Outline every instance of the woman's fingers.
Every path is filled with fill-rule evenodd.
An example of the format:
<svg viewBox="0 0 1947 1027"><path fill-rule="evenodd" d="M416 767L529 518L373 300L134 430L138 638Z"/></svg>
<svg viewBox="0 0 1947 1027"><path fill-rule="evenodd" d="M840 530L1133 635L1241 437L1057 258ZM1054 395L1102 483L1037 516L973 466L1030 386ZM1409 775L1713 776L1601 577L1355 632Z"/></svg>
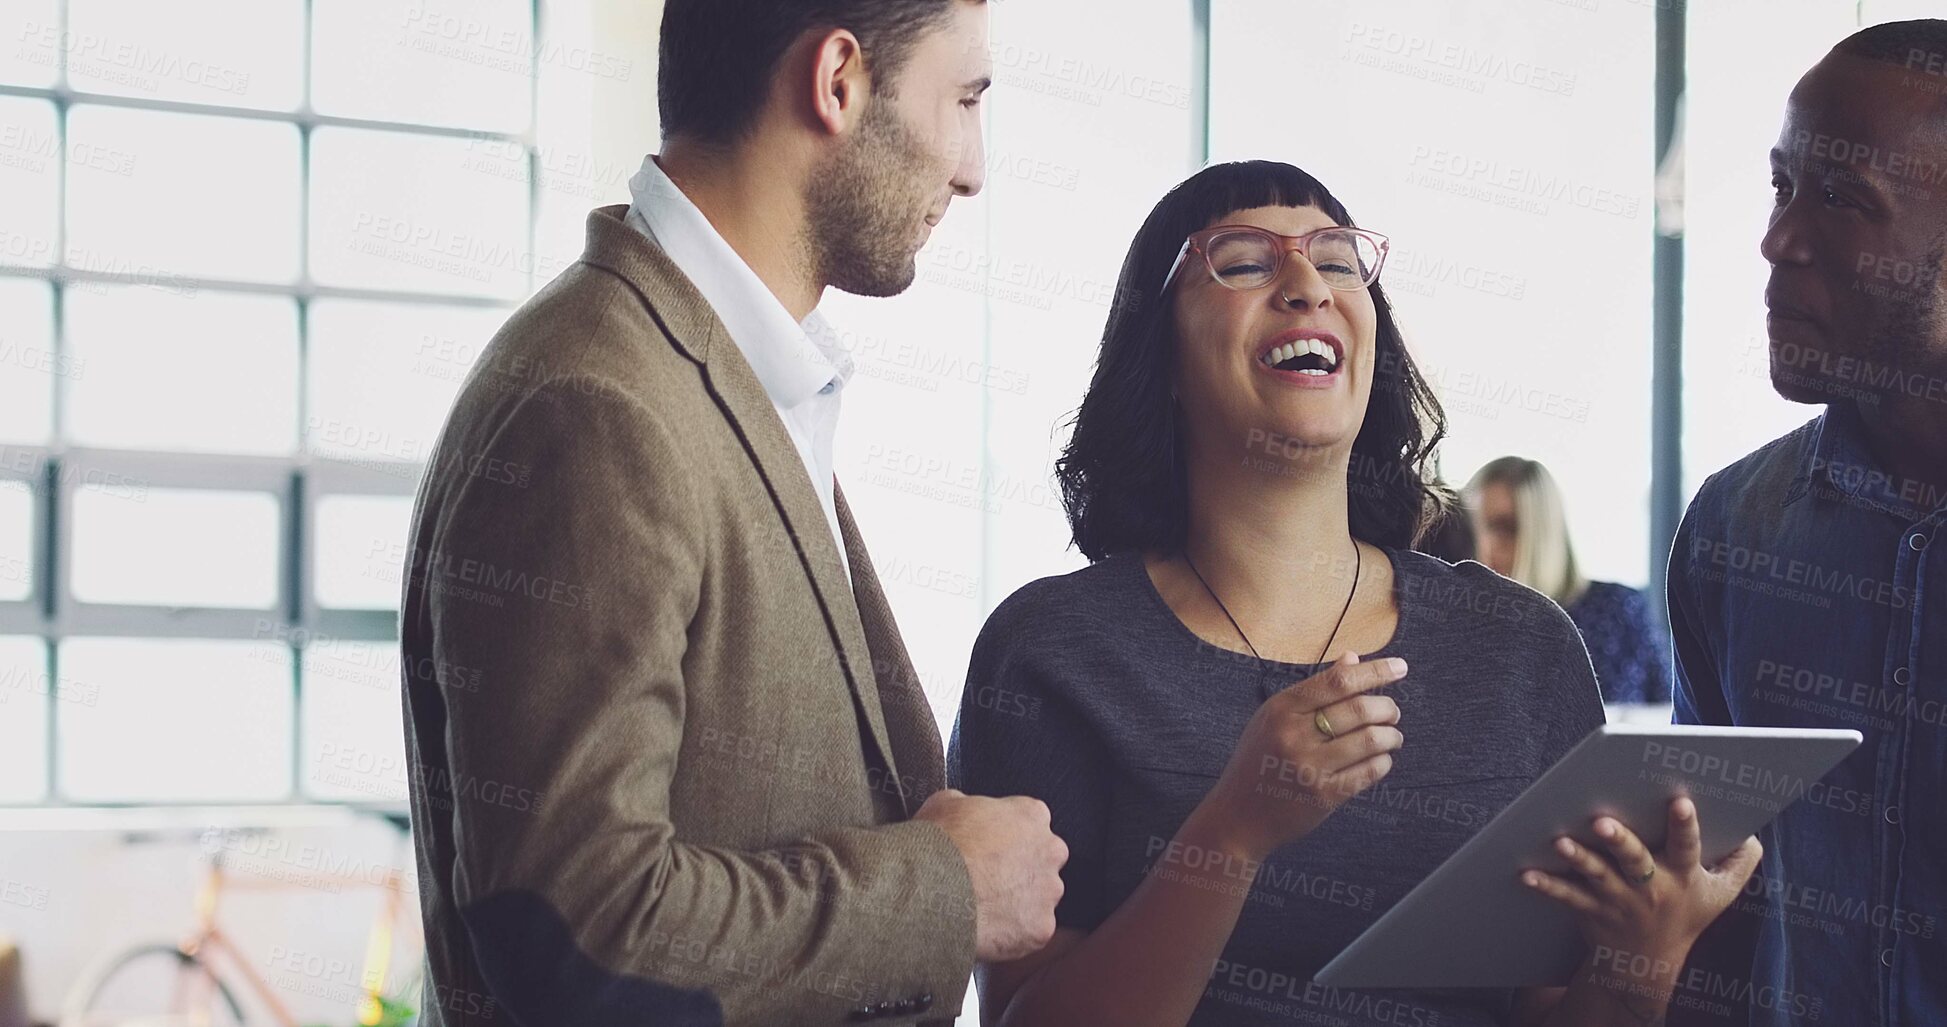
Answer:
<svg viewBox="0 0 1947 1027"><path fill-rule="evenodd" d="M1331 726L1333 736L1343 736L1369 725L1395 725L1399 722L1400 712L1396 702L1388 696L1367 694L1350 697L1331 704L1301 717L1322 734L1324 728L1317 723L1320 717Z"/></svg>
<svg viewBox="0 0 1947 1027"><path fill-rule="evenodd" d="M1733 879L1740 889L1758 867L1763 855L1763 846L1756 836L1750 836L1715 868L1714 873Z"/></svg>
<svg viewBox="0 0 1947 1027"><path fill-rule="evenodd" d="M1395 751L1403 745L1403 734L1396 728L1386 724L1371 724L1349 733L1341 733L1320 750L1320 766L1329 773L1343 772L1367 760Z"/></svg>
<svg viewBox="0 0 1947 1027"><path fill-rule="evenodd" d="M1694 802L1685 796L1670 801L1668 808L1668 832L1665 846L1666 862L1675 869L1688 871L1701 865L1701 847L1700 826Z"/></svg>
<svg viewBox="0 0 1947 1027"><path fill-rule="evenodd" d="M1567 859L1573 869L1585 879L1596 894L1615 894L1621 892L1625 886L1608 860L1564 835L1556 840L1556 851Z"/></svg>
<svg viewBox="0 0 1947 1027"><path fill-rule="evenodd" d="M1339 771L1325 775L1320 782L1321 791L1333 796L1347 799L1371 787L1390 772L1392 761L1391 752L1382 752L1367 759L1361 760Z"/></svg>
<svg viewBox="0 0 1947 1027"><path fill-rule="evenodd" d="M1635 833L1614 817L1598 817L1594 823L1594 828L1625 877L1631 884L1640 881L1652 874L1656 865L1655 857Z"/></svg>
<svg viewBox="0 0 1947 1027"><path fill-rule="evenodd" d="M1289 696L1298 711L1308 714L1343 700L1390 684L1405 677L1408 667L1403 659L1392 657L1370 661L1359 661L1354 653L1349 653L1337 662L1280 694Z"/></svg>
<svg viewBox="0 0 1947 1027"><path fill-rule="evenodd" d="M1600 911L1603 907L1602 903L1585 889L1562 878L1535 870L1528 870L1521 876L1525 885L1579 913L1588 914Z"/></svg>

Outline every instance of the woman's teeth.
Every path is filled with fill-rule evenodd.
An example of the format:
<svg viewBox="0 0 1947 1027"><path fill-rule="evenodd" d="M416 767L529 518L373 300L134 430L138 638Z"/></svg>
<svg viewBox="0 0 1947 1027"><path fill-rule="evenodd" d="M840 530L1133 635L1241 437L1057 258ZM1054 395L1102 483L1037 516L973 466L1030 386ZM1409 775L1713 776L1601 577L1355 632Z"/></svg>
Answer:
<svg viewBox="0 0 1947 1027"><path fill-rule="evenodd" d="M1336 369L1337 355L1333 347L1319 339L1300 339L1269 350L1262 358L1262 362L1275 369L1290 371L1315 376L1327 376Z"/></svg>

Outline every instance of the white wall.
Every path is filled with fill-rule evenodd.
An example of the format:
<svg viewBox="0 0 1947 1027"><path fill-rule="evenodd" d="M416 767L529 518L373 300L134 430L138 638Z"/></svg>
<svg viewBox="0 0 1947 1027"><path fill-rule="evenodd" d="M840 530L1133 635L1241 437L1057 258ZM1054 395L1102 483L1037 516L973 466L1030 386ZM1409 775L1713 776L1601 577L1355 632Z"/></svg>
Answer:
<svg viewBox="0 0 1947 1027"><path fill-rule="evenodd" d="M1265 157L1290 161L1318 176L1366 227L1389 234L1394 247L1382 277L1411 349L1442 399L1451 423L1441 465L1455 485L1492 457L1512 453L1543 460L1562 484L1577 553L1593 576L1640 585L1647 580L1649 434L1653 8L1645 3L1457 3L1429 0L1355 4L1324 0L1241 0L1216 5L1212 137L1217 159Z"/></svg>

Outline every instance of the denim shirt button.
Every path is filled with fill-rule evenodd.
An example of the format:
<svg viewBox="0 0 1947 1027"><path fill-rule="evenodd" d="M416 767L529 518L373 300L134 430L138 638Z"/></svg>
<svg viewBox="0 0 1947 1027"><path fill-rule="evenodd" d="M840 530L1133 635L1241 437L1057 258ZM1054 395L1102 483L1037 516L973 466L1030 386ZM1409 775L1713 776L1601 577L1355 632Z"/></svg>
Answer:
<svg viewBox="0 0 1947 1027"><path fill-rule="evenodd" d="M1908 543L1911 549L1915 551L1919 551L1924 549L1928 542L1928 538L1925 534L1916 532L1908 538Z"/></svg>
<svg viewBox="0 0 1947 1027"><path fill-rule="evenodd" d="M1895 805L1887 805L1883 811L1884 818L1887 823L1893 825L1898 825L1900 821L1899 807Z"/></svg>
<svg viewBox="0 0 1947 1027"><path fill-rule="evenodd" d="M1912 677L1909 667L1901 666L1894 671L1893 676L1893 681L1898 685L1904 686L1910 684Z"/></svg>
<svg viewBox="0 0 1947 1027"><path fill-rule="evenodd" d="M1889 968L1893 967L1893 951L1890 949L1882 949L1879 955L1879 960L1882 966Z"/></svg>

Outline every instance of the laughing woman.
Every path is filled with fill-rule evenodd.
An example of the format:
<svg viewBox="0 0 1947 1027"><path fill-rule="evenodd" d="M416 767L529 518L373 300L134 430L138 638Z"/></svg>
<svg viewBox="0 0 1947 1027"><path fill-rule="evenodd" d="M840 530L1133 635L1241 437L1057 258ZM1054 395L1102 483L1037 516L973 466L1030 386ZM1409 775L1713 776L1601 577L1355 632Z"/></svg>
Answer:
<svg viewBox="0 0 1947 1027"><path fill-rule="evenodd" d="M1573 875L1526 874L1527 886L1577 911L1589 943L1649 959L1588 962L1567 990L1344 991L1308 983L1314 973L1603 719L1589 659L1571 621L1551 601L1476 564L1450 565L1407 548L1450 499L1430 481L1443 416L1403 344L1378 280L1387 240L1359 228L1322 184L1290 165L1256 162L1209 167L1167 194L1140 229L1125 262L1094 375L1058 469L1075 542L1092 566L1022 587L993 613L977 642L950 756L956 786L973 793L1040 797L1070 852L1053 941L1032 957L979 968L983 1025L1441 1024L1637 1025L1661 1019L1676 972L1695 937L1732 899L1756 862L1755 838L1719 868L1699 866L1695 808L1673 802L1668 847L1654 853L1613 820L1595 822L1607 851L1565 850Z"/></svg>

